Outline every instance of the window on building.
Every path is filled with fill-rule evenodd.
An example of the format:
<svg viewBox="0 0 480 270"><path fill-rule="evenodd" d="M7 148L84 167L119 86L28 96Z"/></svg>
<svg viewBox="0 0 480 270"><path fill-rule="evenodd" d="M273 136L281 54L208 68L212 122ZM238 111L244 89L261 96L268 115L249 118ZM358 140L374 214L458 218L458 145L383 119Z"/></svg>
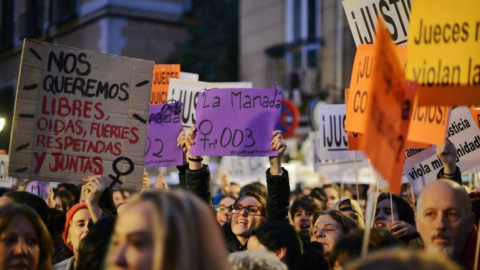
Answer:
<svg viewBox="0 0 480 270"><path fill-rule="evenodd" d="M43 28L43 0L22 0L24 1L19 1L17 6L19 13L18 21L19 29L18 27L19 34L19 38L21 39L39 34Z"/></svg>
<svg viewBox="0 0 480 270"><path fill-rule="evenodd" d="M304 76L309 76L308 70L314 70L318 65L318 58L320 46L319 25L320 18L318 13L319 11L320 0L287 0L287 18L286 22L287 34L287 38L286 42L288 45L286 53L287 65L287 74L297 73L302 74L300 80L300 86L308 91L308 79Z"/></svg>
<svg viewBox="0 0 480 270"><path fill-rule="evenodd" d="M14 29L13 18L14 4L14 0L0 0L0 50L3 50L13 45L13 37Z"/></svg>

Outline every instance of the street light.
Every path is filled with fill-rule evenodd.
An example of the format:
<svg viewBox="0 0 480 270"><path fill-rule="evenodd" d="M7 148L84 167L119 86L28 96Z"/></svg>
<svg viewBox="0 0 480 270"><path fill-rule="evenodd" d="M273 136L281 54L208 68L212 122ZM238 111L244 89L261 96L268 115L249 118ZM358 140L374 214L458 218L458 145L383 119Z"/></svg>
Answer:
<svg viewBox="0 0 480 270"><path fill-rule="evenodd" d="M4 119L6 118L0 118L0 133L2 131L5 125L6 120Z"/></svg>

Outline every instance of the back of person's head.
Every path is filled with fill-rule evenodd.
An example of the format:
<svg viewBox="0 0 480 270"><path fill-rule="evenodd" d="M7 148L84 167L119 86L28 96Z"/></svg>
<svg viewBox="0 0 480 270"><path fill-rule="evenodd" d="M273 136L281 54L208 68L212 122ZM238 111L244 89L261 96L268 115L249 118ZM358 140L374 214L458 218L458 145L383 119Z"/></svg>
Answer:
<svg viewBox="0 0 480 270"><path fill-rule="evenodd" d="M415 225L414 210L412 206L407 201L400 197L394 194L386 193L382 193L378 196L377 203L377 204L384 200L390 200L390 195L392 198L392 200L396 207L397 212L398 214L399 220L404 221L410 224Z"/></svg>
<svg viewBox="0 0 480 270"><path fill-rule="evenodd" d="M127 203L121 215L118 216L106 261L106 268L110 269L114 265L123 265L140 267L138 261L132 262L140 256L147 257L142 263L145 269L176 269L181 270L194 269L203 269L222 270L228 268L227 255L220 228L210 207L194 195L182 190L161 191L147 192L133 195ZM133 233L139 233L137 227L142 228L142 233L148 236L145 250L134 259L130 253L126 256L125 249L127 236ZM137 225L131 222L137 220Z"/></svg>
<svg viewBox="0 0 480 270"><path fill-rule="evenodd" d="M317 212L317 214L323 210L321 202L317 199L311 196L304 196L294 200L289 209L290 218L293 219L294 214L299 211L303 210L307 212L311 212L314 216Z"/></svg>
<svg viewBox="0 0 480 270"><path fill-rule="evenodd" d="M265 198L267 197L267 193L266 186L263 184L259 182L253 182L242 187L239 192L239 197L241 197L247 192L254 192Z"/></svg>
<svg viewBox="0 0 480 270"><path fill-rule="evenodd" d="M76 270L88 270L103 269L103 263L105 259L108 249L111 236L113 232L115 221L115 217L107 216L97 221L96 223L89 227L89 231L87 235L83 238L80 244L79 251L78 264Z"/></svg>
<svg viewBox="0 0 480 270"><path fill-rule="evenodd" d="M50 235L46 226L42 220L37 213L28 206L15 203L10 203L0 207L0 234L2 234L9 225L16 217L20 215L26 217L35 231L36 235L36 239L35 244L37 244L39 248L39 255L38 268L36 269L52 269L52 264L51 260L53 253L53 244ZM6 254L0 254L0 256L9 256Z"/></svg>
<svg viewBox="0 0 480 270"><path fill-rule="evenodd" d="M299 262L301 254L303 253L303 245L300 237L293 226L285 222L277 221L267 221L259 226L259 227L252 232L252 236L255 236L262 245L272 252L276 252L282 249L286 249L286 258L284 261L290 270L294 269L298 269L297 266Z"/></svg>
<svg viewBox="0 0 480 270"><path fill-rule="evenodd" d="M63 190L67 190L73 197L73 205L78 204L80 199L81 188L78 186L74 184L68 183L61 183L57 186L57 189L58 191Z"/></svg>
<svg viewBox="0 0 480 270"><path fill-rule="evenodd" d="M317 187L312 189L309 196L311 196L314 198L315 198L321 202L322 210L326 210L326 207L327 199L324 193L321 188Z"/></svg>
<svg viewBox="0 0 480 270"><path fill-rule="evenodd" d="M400 270L408 270L412 269L425 270L459 270L463 269L445 256L441 256L425 253L427 252L419 252L415 250L408 250L390 249L388 250L384 250L372 253L364 259L361 259L347 265L344 269L349 270L366 270L377 269Z"/></svg>
<svg viewBox="0 0 480 270"><path fill-rule="evenodd" d="M49 208L45 201L39 197L30 193L22 191L12 191L14 192L9 192L4 194L4 196L11 200L13 202L20 204L26 205L30 207L35 210L35 211L40 217L44 222L44 223L48 225Z"/></svg>
<svg viewBox="0 0 480 270"><path fill-rule="evenodd" d="M304 252L301 257L299 262L298 269L307 270L328 270L329 266L327 261L324 257L324 252L323 245L318 242L315 241L304 244Z"/></svg>
<svg viewBox="0 0 480 270"><path fill-rule="evenodd" d="M228 260L232 270L287 270L287 266L282 262L273 254L269 252L265 251L242 251L240 252L231 253L228 257Z"/></svg>
<svg viewBox="0 0 480 270"><path fill-rule="evenodd" d="M347 264L357 259L361 256L362 247L365 230L363 229L356 229L342 236L336 243L332 251L330 259L332 268L334 267L335 263L343 267ZM370 236L368 240L368 252L399 246L400 244L386 229L372 228L370 232Z"/></svg>

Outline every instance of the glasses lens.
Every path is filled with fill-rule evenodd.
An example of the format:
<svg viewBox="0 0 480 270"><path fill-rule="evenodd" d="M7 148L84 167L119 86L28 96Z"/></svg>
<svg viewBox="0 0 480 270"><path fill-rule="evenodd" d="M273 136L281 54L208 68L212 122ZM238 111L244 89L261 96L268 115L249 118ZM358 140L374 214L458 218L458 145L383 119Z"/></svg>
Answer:
<svg viewBox="0 0 480 270"><path fill-rule="evenodd" d="M235 213L239 213L243 208L242 206L238 205L234 206L233 207L233 211L231 212Z"/></svg>
<svg viewBox="0 0 480 270"><path fill-rule="evenodd" d="M257 213L258 209L258 207L256 206L249 206L246 208L246 212L247 211L249 215L255 215Z"/></svg>
<svg viewBox="0 0 480 270"><path fill-rule="evenodd" d="M218 212L224 212L226 208L224 207L226 206L221 205L223 206L217 206L216 209Z"/></svg>

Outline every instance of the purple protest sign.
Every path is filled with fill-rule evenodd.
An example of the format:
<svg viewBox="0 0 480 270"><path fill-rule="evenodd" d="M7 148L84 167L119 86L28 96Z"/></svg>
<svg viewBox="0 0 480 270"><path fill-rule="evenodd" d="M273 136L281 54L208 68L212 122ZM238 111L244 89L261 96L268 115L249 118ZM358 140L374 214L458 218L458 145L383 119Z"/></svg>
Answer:
<svg viewBox="0 0 480 270"><path fill-rule="evenodd" d="M178 102L170 103L150 106L149 117L149 121L147 137L145 153L145 167L159 167L183 165L183 153L181 148L177 146L177 138L182 130L181 112L182 107L182 103Z"/></svg>
<svg viewBox="0 0 480 270"><path fill-rule="evenodd" d="M207 90L199 94L196 110L196 132L195 143L191 149L192 155L205 156L274 156L278 154L277 150L272 152L270 143L272 139L272 134L276 126L279 121L282 98L281 90L277 89L250 89L213 89Z"/></svg>

